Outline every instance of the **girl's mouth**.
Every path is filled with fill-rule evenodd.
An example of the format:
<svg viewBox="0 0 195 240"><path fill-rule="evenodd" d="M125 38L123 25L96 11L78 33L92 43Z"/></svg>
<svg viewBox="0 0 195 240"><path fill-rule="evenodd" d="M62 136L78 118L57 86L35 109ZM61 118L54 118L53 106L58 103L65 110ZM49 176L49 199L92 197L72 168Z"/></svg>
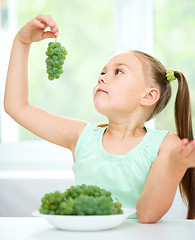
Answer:
<svg viewBox="0 0 195 240"><path fill-rule="evenodd" d="M96 89L96 93L102 92L108 94L108 92L99 87Z"/></svg>

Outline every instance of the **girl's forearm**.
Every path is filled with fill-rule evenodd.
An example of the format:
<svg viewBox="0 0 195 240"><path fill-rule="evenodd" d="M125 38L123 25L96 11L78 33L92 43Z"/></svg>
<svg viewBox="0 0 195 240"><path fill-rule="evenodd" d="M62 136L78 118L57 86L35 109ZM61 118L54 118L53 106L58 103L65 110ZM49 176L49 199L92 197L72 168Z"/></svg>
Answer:
<svg viewBox="0 0 195 240"><path fill-rule="evenodd" d="M19 108L28 104L28 57L29 53L30 45L21 43L17 38L17 35L14 40L14 41L11 54L10 59L7 76L5 92L4 103L5 111L9 114L15 114Z"/></svg>
<svg viewBox="0 0 195 240"><path fill-rule="evenodd" d="M168 163L158 168L158 169L148 185L141 194L138 200L136 208L137 208L137 215L139 220L143 223L154 223L158 221L170 208L174 199L178 185L182 178L185 173L185 170L180 170L172 169L172 167Z"/></svg>

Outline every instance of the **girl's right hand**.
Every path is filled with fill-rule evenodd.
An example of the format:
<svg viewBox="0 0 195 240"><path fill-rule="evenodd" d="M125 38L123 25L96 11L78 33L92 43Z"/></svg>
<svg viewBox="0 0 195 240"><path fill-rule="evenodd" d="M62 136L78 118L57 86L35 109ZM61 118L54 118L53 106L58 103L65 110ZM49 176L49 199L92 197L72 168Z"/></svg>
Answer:
<svg viewBox="0 0 195 240"><path fill-rule="evenodd" d="M42 40L48 38L53 38L58 35L59 31L58 26L50 15L41 15L43 14L39 15L35 18L30 21L17 33L16 37L21 43L29 45L33 42L41 41ZM50 31L46 31L44 30L48 27L50 27Z"/></svg>

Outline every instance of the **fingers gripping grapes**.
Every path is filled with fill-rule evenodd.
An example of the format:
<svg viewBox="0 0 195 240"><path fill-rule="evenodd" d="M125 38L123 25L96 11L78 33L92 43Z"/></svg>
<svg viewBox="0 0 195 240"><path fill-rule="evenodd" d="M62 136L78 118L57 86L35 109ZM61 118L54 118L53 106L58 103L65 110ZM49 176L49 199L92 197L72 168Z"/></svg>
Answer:
<svg viewBox="0 0 195 240"><path fill-rule="evenodd" d="M54 20L53 19L50 15L40 15L30 21L18 32L17 37L21 43L26 44L30 44L33 42L41 41L42 40L48 38L53 38L58 35L59 32L58 27ZM49 30L45 30L48 28L50 28Z"/></svg>

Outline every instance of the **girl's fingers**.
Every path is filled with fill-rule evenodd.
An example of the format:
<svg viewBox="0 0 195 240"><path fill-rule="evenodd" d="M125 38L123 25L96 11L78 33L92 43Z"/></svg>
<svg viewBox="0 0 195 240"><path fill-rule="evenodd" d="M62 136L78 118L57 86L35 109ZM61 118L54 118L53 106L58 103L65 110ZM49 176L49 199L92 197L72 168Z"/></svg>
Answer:
<svg viewBox="0 0 195 240"><path fill-rule="evenodd" d="M31 21L30 22L33 27L44 28L45 28L44 24L37 20L38 19L34 19Z"/></svg>
<svg viewBox="0 0 195 240"><path fill-rule="evenodd" d="M55 26L54 28L50 28L52 33L56 36L58 36L59 33L57 28Z"/></svg>
<svg viewBox="0 0 195 240"><path fill-rule="evenodd" d="M46 26L50 27L54 27L55 23L53 19L50 15L45 15L41 14L39 15L34 19L36 19L41 22L45 24L46 24Z"/></svg>
<svg viewBox="0 0 195 240"><path fill-rule="evenodd" d="M194 153L195 149L195 141L194 140L190 142L189 143L186 147L185 152L186 152L186 156L188 156L192 154L193 151Z"/></svg>
<svg viewBox="0 0 195 240"><path fill-rule="evenodd" d="M189 142L190 141L186 138L185 138L181 140L182 143L185 147Z"/></svg>
<svg viewBox="0 0 195 240"><path fill-rule="evenodd" d="M195 140L193 140L189 142L189 140L187 139L183 139L181 140L182 148L182 153L181 151L180 155L183 155L183 159L186 163L188 166L188 168L195 167Z"/></svg>
<svg viewBox="0 0 195 240"><path fill-rule="evenodd" d="M43 39L50 38L54 38L55 36L55 34L54 33L50 31L45 31L47 32L44 32L42 37Z"/></svg>
<svg viewBox="0 0 195 240"><path fill-rule="evenodd" d="M59 30L58 31L58 27L57 25L53 19L50 15L41 15L43 14L39 15L34 19L36 19L42 23L42 25L43 23L45 27L50 27L51 30L54 34L58 32Z"/></svg>

